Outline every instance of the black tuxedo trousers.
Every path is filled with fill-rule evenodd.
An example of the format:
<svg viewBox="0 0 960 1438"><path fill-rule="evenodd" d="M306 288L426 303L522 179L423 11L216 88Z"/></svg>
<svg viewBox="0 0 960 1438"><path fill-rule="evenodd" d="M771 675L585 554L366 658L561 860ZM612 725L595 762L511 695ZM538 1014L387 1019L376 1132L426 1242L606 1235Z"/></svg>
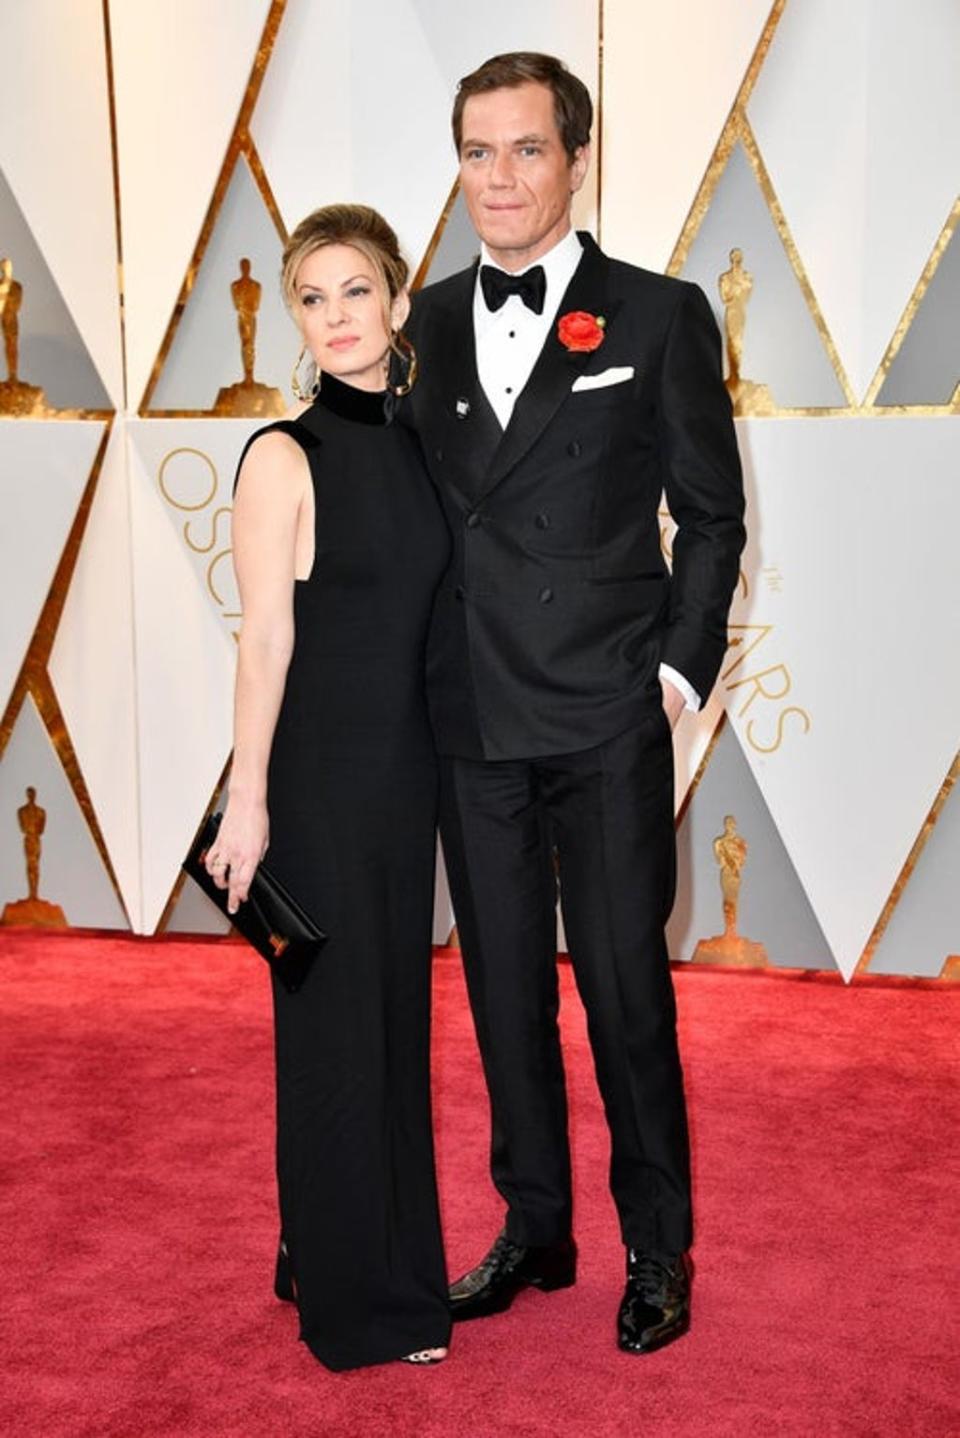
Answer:
<svg viewBox="0 0 960 1438"><path fill-rule="evenodd" d="M482 761L453 757L441 760L441 832L470 996L492 1106L492 1177L507 1206L507 1234L519 1244L551 1244L571 1231L571 1185L564 1076L557 1024L556 912L557 886L578 989L585 1007L597 1075L611 1136L610 1181L625 1244L678 1252L691 1243L688 1142L673 993L664 939L675 883L672 738L662 709L649 720L591 749L537 760Z"/></svg>

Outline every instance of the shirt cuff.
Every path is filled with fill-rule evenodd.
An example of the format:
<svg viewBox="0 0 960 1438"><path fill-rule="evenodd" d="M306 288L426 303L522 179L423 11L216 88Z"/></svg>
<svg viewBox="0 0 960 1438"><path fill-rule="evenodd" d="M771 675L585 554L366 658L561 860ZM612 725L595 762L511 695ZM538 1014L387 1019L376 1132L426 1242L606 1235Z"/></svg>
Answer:
<svg viewBox="0 0 960 1438"><path fill-rule="evenodd" d="M662 663L659 666L659 676L661 680L667 680L677 688L685 700L685 708L697 713L701 706L700 696L683 676L668 664Z"/></svg>

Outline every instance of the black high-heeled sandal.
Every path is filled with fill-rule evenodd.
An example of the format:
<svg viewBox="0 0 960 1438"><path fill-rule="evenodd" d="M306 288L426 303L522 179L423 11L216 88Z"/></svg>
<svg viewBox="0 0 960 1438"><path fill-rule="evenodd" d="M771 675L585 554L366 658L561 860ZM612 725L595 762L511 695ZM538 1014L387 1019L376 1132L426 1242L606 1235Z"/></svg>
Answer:
<svg viewBox="0 0 960 1438"><path fill-rule="evenodd" d="M282 1237L279 1243L276 1263L274 1285L274 1292L277 1298L283 1301L296 1303L296 1287L293 1275L288 1250Z"/></svg>
<svg viewBox="0 0 960 1438"><path fill-rule="evenodd" d="M430 1350L420 1350L410 1354L402 1356L398 1361L419 1367L436 1366L446 1360L447 1354L442 1357L434 1356Z"/></svg>

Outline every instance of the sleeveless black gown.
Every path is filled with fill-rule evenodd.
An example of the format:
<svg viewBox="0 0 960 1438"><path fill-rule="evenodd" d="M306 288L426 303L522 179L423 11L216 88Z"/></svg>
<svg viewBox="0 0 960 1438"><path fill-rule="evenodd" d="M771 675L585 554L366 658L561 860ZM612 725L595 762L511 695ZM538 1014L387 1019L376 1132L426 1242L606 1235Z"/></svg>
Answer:
<svg viewBox="0 0 960 1438"><path fill-rule="evenodd" d="M304 1340L319 1361L336 1370L377 1363L448 1342L450 1323L436 1193L429 1090L429 1007L437 774L424 694L424 650L433 595L448 560L448 532L413 436L392 418L392 397L360 391L324 374L319 398L298 419L269 426L251 438L280 428L304 447L314 487L316 548L310 577L295 586L295 644L268 767L269 865L330 937L301 991L290 995L274 981L277 1090L277 1164L282 1235Z"/></svg>

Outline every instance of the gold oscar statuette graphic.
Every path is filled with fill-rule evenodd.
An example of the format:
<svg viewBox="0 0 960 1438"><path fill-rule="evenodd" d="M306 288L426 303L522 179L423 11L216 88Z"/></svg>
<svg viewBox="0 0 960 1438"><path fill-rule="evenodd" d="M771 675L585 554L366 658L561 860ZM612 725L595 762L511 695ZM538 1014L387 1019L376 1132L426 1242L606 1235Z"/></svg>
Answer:
<svg viewBox="0 0 960 1438"><path fill-rule="evenodd" d="M740 936L737 927L739 900L742 877L748 850L747 840L738 832L735 816L727 815L724 820L724 831L713 842L714 857L719 868L724 924L724 933L699 941L693 956L694 961L736 964L740 966L764 966L768 959L762 945Z"/></svg>
<svg viewBox="0 0 960 1438"><path fill-rule="evenodd" d="M9 258L0 258L0 326L2 330L7 376L0 384L0 415L20 417L43 417L48 411L43 390L20 380L18 372L19 362L19 316L23 298L23 286L13 276L13 264Z"/></svg>
<svg viewBox="0 0 960 1438"><path fill-rule="evenodd" d="M281 392L275 388L260 383L254 378L257 318L262 292L262 285L252 277L250 258L240 258L240 276L231 283L231 297L237 316L243 375L243 381L220 389L213 410L213 414L235 417L277 416L284 413L286 406Z"/></svg>
<svg viewBox="0 0 960 1438"><path fill-rule="evenodd" d="M36 789L31 786L26 789L26 803L17 810L17 817L23 840L28 886L28 897L6 904L0 917L0 925L17 926L65 927L68 922L61 907L39 897L40 867L42 840L46 822L46 811L36 803Z"/></svg>
<svg viewBox="0 0 960 1438"><path fill-rule="evenodd" d="M743 267L743 253L738 247L730 251L731 268L720 275L718 281L719 293L724 306L724 325L728 372L725 384L732 399L735 416L774 414L775 404L767 386L744 378L741 372L747 309L754 285L753 276Z"/></svg>

